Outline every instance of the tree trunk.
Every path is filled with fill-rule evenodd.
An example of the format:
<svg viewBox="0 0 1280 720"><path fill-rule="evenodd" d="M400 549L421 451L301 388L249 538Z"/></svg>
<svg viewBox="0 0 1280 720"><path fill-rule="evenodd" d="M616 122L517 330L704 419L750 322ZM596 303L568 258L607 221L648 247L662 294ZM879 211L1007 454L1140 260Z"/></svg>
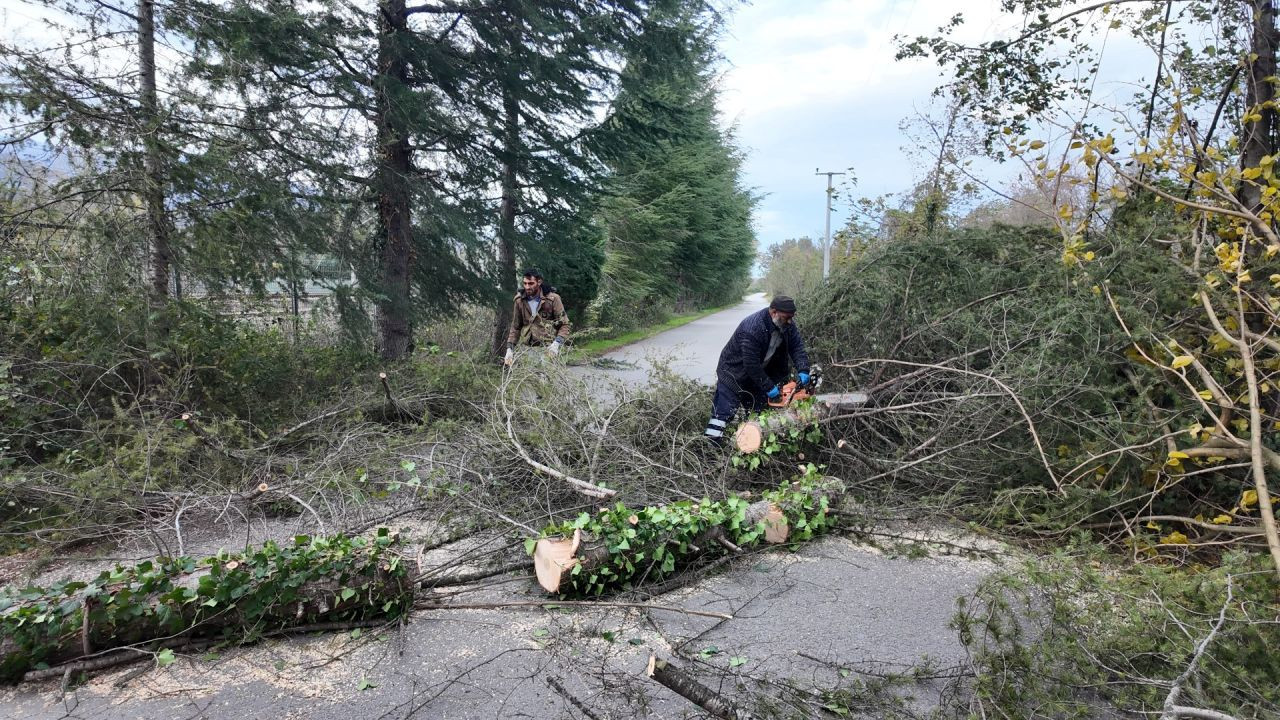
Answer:
<svg viewBox="0 0 1280 720"><path fill-rule="evenodd" d="M501 191L502 195L498 236L498 269L501 289L516 277L516 251L517 239L516 220L519 199L518 178L519 160L521 156L519 102L514 88L519 79L513 75L518 72L518 64L513 61L503 82L503 137ZM513 309L508 295L503 294L497 307L492 351L497 358L504 354ZM510 57L516 58L519 54L521 29L518 18L512 16L508 35Z"/></svg>
<svg viewBox="0 0 1280 720"><path fill-rule="evenodd" d="M376 305L381 357L386 360L397 360L409 356L413 350L413 334L410 278L413 259L411 204L407 185L412 171L412 154L404 118L394 99L408 84L407 63L399 43L408 32L405 0L382 0L379 5L378 22L378 61L376 78L375 119L377 143L375 178L381 247L380 299Z"/></svg>
<svg viewBox="0 0 1280 720"><path fill-rule="evenodd" d="M580 566L578 573L589 573L605 565L609 559L610 553L607 545L589 538L584 539L580 530L575 532L572 538L541 538L536 544L533 557L538 582L547 592L558 592L566 574L574 572L575 566ZM752 503L747 509L742 523L743 527L751 527L762 521L765 525L764 541L773 544L785 542L790 532L788 519L782 509L768 500ZM711 551L737 551L727 539L723 528L714 525L688 545L692 556ZM663 543L656 545L631 547L632 556L653 558L655 550ZM668 548L666 552L675 552L675 548ZM630 578L619 578L624 581Z"/></svg>
<svg viewBox="0 0 1280 720"><path fill-rule="evenodd" d="M159 136L161 123L157 95L155 56L154 0L139 0L137 11L139 50L140 95L139 99L140 123L144 148L143 196L146 207L146 221L150 246L151 285L150 289L153 304L162 306L170 296L169 287L173 255L164 192L164 166Z"/></svg>
<svg viewBox="0 0 1280 720"><path fill-rule="evenodd" d="M756 453L762 446L767 435L796 427L817 423L839 412L849 410L866 404L868 396L862 392L826 394L815 396L813 404L806 409L786 408L772 411L741 423L735 433L734 439L737 449L744 454Z"/></svg>
<svg viewBox="0 0 1280 720"><path fill-rule="evenodd" d="M347 573L355 566L348 564L334 568L332 576L308 580L298 586L295 600L256 609L250 618L236 604L207 606L200 601L182 602L174 599L170 590L153 593L143 604L151 610L136 617L114 611L113 597L117 592L130 593L122 604L136 604L135 586L112 589L109 585L91 596L83 593L62 602L74 604L64 622L49 620L51 632L73 627L73 631L52 633L43 642L19 641L11 635L0 636L0 682L16 682L40 663L55 666L117 648L186 636L192 639L225 637L231 639L301 625L360 617L385 616L381 609L389 602L403 600L414 592L402 571L394 574L383 565L363 573ZM207 569L175 579L174 586L193 590L210 574ZM266 599L244 596L240 603L258 604ZM343 592L357 588L355 595Z"/></svg>

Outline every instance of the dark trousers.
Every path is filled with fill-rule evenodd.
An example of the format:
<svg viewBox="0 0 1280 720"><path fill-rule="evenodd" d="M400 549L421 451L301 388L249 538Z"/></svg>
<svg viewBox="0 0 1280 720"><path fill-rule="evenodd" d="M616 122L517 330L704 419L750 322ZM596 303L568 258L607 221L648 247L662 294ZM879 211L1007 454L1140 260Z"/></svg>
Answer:
<svg viewBox="0 0 1280 720"><path fill-rule="evenodd" d="M766 392L754 392L744 389L731 378L719 377L713 398L712 415L704 432L707 436L718 439L723 437L726 426L740 407L746 407L749 411L756 412L766 409L768 400Z"/></svg>

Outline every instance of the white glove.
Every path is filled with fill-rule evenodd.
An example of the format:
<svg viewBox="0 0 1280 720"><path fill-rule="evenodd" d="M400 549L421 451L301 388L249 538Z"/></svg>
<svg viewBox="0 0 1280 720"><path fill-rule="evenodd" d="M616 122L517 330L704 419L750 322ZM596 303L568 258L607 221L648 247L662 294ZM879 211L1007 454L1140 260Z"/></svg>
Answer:
<svg viewBox="0 0 1280 720"><path fill-rule="evenodd" d="M548 348L547 353L549 357L554 358L558 356L562 344L562 340L556 339Z"/></svg>
<svg viewBox="0 0 1280 720"><path fill-rule="evenodd" d="M503 362L504 366L511 367L514 361L514 352L512 347L508 347L505 354Z"/></svg>

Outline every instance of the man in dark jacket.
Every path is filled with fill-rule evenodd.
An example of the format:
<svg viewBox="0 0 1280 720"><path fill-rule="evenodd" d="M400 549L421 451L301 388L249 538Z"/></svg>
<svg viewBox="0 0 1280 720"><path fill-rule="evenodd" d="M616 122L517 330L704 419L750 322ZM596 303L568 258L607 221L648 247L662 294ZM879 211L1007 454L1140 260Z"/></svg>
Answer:
<svg viewBox="0 0 1280 720"><path fill-rule="evenodd" d="M808 384L810 364L798 330L792 321L796 312L795 300L786 296L776 296L767 308L750 315L741 322L722 351L717 368L717 383L713 403L713 413L704 434L718 442L722 441L725 427L739 407L744 406L755 412L764 409L768 401L780 395L780 385L789 374L789 364L794 364L801 385Z"/></svg>

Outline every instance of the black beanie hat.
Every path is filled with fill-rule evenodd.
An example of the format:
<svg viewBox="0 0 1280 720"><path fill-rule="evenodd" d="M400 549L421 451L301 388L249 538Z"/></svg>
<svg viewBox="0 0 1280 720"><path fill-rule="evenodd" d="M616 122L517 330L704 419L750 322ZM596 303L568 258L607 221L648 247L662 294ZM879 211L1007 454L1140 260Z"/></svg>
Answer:
<svg viewBox="0 0 1280 720"><path fill-rule="evenodd" d="M770 309L793 314L796 313L796 305L793 299L788 296L776 296L769 305Z"/></svg>

